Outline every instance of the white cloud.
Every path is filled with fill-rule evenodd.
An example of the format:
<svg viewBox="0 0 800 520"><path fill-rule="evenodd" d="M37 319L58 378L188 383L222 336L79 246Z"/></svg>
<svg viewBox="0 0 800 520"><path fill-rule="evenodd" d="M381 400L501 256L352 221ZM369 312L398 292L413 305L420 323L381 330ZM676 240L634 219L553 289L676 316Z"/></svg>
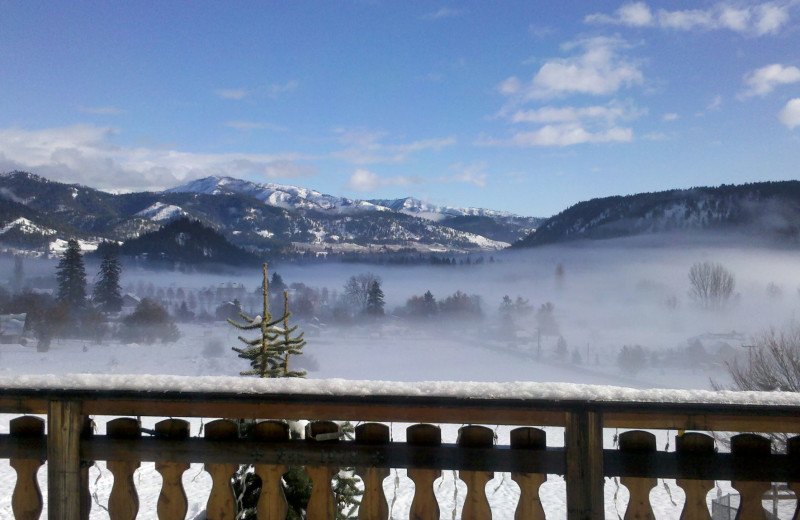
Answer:
<svg viewBox="0 0 800 520"><path fill-rule="evenodd" d="M610 124L620 119L629 120L641 116L645 111L638 109L631 104L625 104L613 101L605 105L599 105L584 107L575 107L571 106L559 107L547 106L531 110L519 110L510 116L510 120L515 123L533 123L538 124L561 123L567 123L590 120L599 120Z"/></svg>
<svg viewBox="0 0 800 520"><path fill-rule="evenodd" d="M272 98L275 98L282 94L294 91L299 85L299 81L295 80L291 80L284 83L273 83L266 86L267 95Z"/></svg>
<svg viewBox="0 0 800 520"><path fill-rule="evenodd" d="M547 125L533 131L515 133L510 139L500 140L484 137L480 138L476 143L477 145L488 146L542 147L563 147L587 143L629 142L633 140L633 132L630 128L618 127L613 127L593 132L588 130L578 123L559 124Z"/></svg>
<svg viewBox="0 0 800 520"><path fill-rule="evenodd" d="M779 32L789 21L789 4L785 3L767 2L751 6L741 7L737 4L723 2L707 9L678 10L672 11L661 9L654 13L645 2L626 3L611 15L600 13L592 14L585 17L584 22L591 24L610 24L631 27L656 27L681 31L726 29L740 33L762 36Z"/></svg>
<svg viewBox="0 0 800 520"><path fill-rule="evenodd" d="M771 64L756 70L744 76L744 82L748 88L742 95L746 97L749 96L763 96L768 94L780 85L800 82L800 71L797 67L791 66L785 67L780 64Z"/></svg>
<svg viewBox="0 0 800 520"><path fill-rule="evenodd" d="M678 114L674 113L667 113L663 115L662 120L665 121L674 121L678 119L679 118Z"/></svg>
<svg viewBox="0 0 800 520"><path fill-rule="evenodd" d="M627 46L623 40L616 38L597 37L566 44L565 50L580 49L582 54L563 59L553 59L546 62L534 76L529 84L524 85L515 77L508 78L498 86L498 90L506 96L521 97L524 102L533 99L546 99L571 94L605 95L612 94L624 87L628 87L643 83L643 76L637 64L619 56L619 50Z"/></svg>
<svg viewBox="0 0 800 520"><path fill-rule="evenodd" d="M777 33L789 20L788 7L774 4L763 4L755 8L756 16L755 27L757 34L761 35Z"/></svg>
<svg viewBox="0 0 800 520"><path fill-rule="evenodd" d="M653 21L653 14L649 7L643 2L638 2L621 6L617 11L618 16L621 23L632 26L649 26Z"/></svg>
<svg viewBox="0 0 800 520"><path fill-rule="evenodd" d="M148 189L157 190L175 186L193 179L211 175L251 176L267 179L291 178L316 174L316 167L295 162L305 158L297 154L242 154L238 153L206 154L193 153L170 149L139 147L134 148L114 144L112 139L117 132L112 128L89 125L76 125L67 127L32 130L13 128L0 129L0 170L28 170L58 181L84 184L108 190L121 191Z"/></svg>
<svg viewBox="0 0 800 520"><path fill-rule="evenodd" d="M387 186L404 186L421 183L421 179L417 177L410 177L400 176L389 178L383 178L368 170L364 169L357 169L351 175L346 185L348 189L361 192L373 192L380 188Z"/></svg>
<svg viewBox="0 0 800 520"><path fill-rule="evenodd" d="M381 131L369 131L361 129L338 129L334 131L339 134L339 141L347 148L333 153L332 157L354 164L364 165L378 163L402 163L413 153L430 150L437 151L456 144L456 138L452 137L428 139L399 144L385 144L380 141L389 134Z"/></svg>
<svg viewBox="0 0 800 520"><path fill-rule="evenodd" d="M799 126L800 126L800 97L789 100L779 114L779 121L791 130Z"/></svg>
<svg viewBox="0 0 800 520"><path fill-rule="evenodd" d="M485 172L487 165L484 161L474 163L466 164L459 163L455 164L450 167L455 173L452 175L441 177L437 180L440 182L455 182L472 184L479 187L486 187L487 174Z"/></svg>
<svg viewBox="0 0 800 520"><path fill-rule="evenodd" d="M421 16L422 19L430 21L437 20L445 18L449 18L456 17L461 15L465 12L460 9L455 9L443 7L438 10L438 11L427 13Z"/></svg>
<svg viewBox="0 0 800 520"><path fill-rule="evenodd" d="M101 106L95 107L77 106L78 110L82 112L98 115L121 115L127 113L127 111L113 106Z"/></svg>
<svg viewBox="0 0 800 520"><path fill-rule="evenodd" d="M270 123L255 122L240 120L235 120L233 121L228 121L224 123L225 126L231 128L242 131L248 131L264 129L274 131L286 131L288 128Z"/></svg>
<svg viewBox="0 0 800 520"><path fill-rule="evenodd" d="M712 100L706 107L705 110L707 112L719 111L723 103L723 99L721 95L716 95Z"/></svg>
<svg viewBox="0 0 800 520"><path fill-rule="evenodd" d="M243 89L219 89L214 92L219 96L224 99L239 100L243 99L249 95L250 91Z"/></svg>

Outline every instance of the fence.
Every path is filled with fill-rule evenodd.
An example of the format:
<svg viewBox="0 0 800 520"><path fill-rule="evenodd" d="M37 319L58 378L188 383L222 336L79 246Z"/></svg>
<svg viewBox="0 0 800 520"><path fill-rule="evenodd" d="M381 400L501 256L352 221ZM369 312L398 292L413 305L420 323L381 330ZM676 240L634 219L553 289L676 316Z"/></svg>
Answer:
<svg viewBox="0 0 800 520"><path fill-rule="evenodd" d="M495 472L509 472L521 489L515 519L544 519L538 491L547 474L565 475L567 519L598 519L604 517L603 477L616 475L631 493L625 518L653 518L648 494L659 478L674 478L687 495L681 519L710 519L705 497L715 480L731 480L741 497L738 518L765 518L760 501L773 482L800 482L800 437L789 438L787 455L771 453L770 439L750 432L732 437L730 454L716 452L713 439L702 431L800 433L800 400L794 394L644 391L575 385L448 383L413 384L348 381L275 380L121 376L88 376L56 379L45 377L0 378L0 413L45 415L47 420L24 415L11 420L9 433L0 435L0 458L9 459L17 474L12 503L16 520L39 518L43 503L35 477L45 459L47 463L48 519L75 519L88 517L88 461L104 460L115 478L108 506L111 519L134 519L139 506L132 474L142 461L154 461L163 481L157 509L159 519L185 518L187 504L180 477L191 461L203 463L213 482L207 505L208 519L231 519L234 515L230 478L238 464L253 464L263 483L257 517L284 520L287 511L279 480L287 465L304 465L314 485L307 518L314 520L335 518L330 476L341 466L354 467L365 484L359 519L386 519L389 513L381 484L389 468L407 468L416 490L410 513L412 519L439 519L439 512L432 484L445 468L456 470L468 489L461 518L487 520L492 516L484 488ZM311 419L309 434L325 441L290 440L286 426L276 419ZM678 436L674 452L658 451L652 429L693 430ZM360 421L354 442L338 440L334 420ZM455 444L442 444L439 428L429 423L465 424ZM189 438L187 421L175 417L221 418L206 424L203 438ZM240 439L234 418L263 419L250 438ZM119 416L107 423L105 435L92 435L86 427L89 416ZM618 450L603 447L603 428L638 429L620 434ZM390 442L387 422L410 422L405 442ZM153 437L143 437L136 416L171 417L157 423ZM548 446L542 426L564 427L564 446ZM495 441L489 423L516 426L508 438Z"/></svg>

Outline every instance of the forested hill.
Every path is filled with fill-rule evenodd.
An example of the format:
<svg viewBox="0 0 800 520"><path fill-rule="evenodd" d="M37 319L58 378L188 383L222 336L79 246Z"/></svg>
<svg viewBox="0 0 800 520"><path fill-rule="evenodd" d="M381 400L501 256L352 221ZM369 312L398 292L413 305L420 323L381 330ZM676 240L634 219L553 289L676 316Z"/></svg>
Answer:
<svg viewBox="0 0 800 520"><path fill-rule="evenodd" d="M544 221L535 232L515 243L512 247L526 247L582 239L600 239L675 231L711 231L757 233L761 238L783 243L800 244L800 181L783 181L697 188L601 198L578 203Z"/></svg>

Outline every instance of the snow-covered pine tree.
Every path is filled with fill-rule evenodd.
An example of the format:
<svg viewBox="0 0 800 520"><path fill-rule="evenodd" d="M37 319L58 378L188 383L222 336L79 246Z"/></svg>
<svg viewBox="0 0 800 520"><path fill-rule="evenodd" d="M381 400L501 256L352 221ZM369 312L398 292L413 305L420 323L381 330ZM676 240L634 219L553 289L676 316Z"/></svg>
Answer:
<svg viewBox="0 0 800 520"><path fill-rule="evenodd" d="M120 312L122 305L121 287L119 282L122 269L116 254L112 248L108 248L103 256L97 281L94 286L93 295L93 301L98 306L100 311L107 312Z"/></svg>
<svg viewBox="0 0 800 520"><path fill-rule="evenodd" d="M84 264L78 242L74 239L68 240L68 246L58 264L56 270L56 276L58 284L57 302L69 305L73 308L80 310L85 308L87 300L86 291L86 276Z"/></svg>
<svg viewBox="0 0 800 520"><path fill-rule="evenodd" d="M290 356L295 355L302 355L302 348L307 344L303 337L305 332L300 332L297 336L291 337L297 330L299 326L290 327L288 319L291 314L289 310L289 296L288 291L284 291L284 303L283 326L280 336L280 340L275 344L276 352L284 358L280 366L283 370L283 375L279 377L305 377L306 371L296 371L290 370Z"/></svg>
<svg viewBox="0 0 800 520"><path fill-rule="evenodd" d="M304 377L306 372L289 370L289 359L291 355L300 355L302 347L306 344L302 333L294 337L297 327L289 327L289 302L288 293L284 291L284 313L279 319L273 319L269 309L269 282L266 263L264 263L262 290L263 303L261 316L251 317L243 313L238 313L244 323L239 323L232 319L226 320L238 329L249 331L259 330L261 336L250 339L238 337L246 346L241 348L233 347L240 358L246 359L250 362L251 370L239 372L242 375L252 375L264 378L287 377ZM293 520L302 520L305 516L305 510L311 493L311 482L306 472L300 467L292 466L283 478L285 495L289 506L288 519ZM260 486L250 466L242 466L233 477L233 486L238 498L238 520L255 518L255 508L260 492ZM252 427L252 422L242 421L240 428L245 432Z"/></svg>
<svg viewBox="0 0 800 520"><path fill-rule="evenodd" d="M278 327L288 316L282 316L274 321L269 310L269 280L267 274L267 263L263 263L263 300L262 315L253 317L240 312L239 316L245 322L239 323L231 318L227 320L230 324L239 329L247 331L259 330L260 336L248 339L242 336L237 337L247 346L241 348L233 347L240 358L247 359L251 366L250 370L240 372L241 375L253 375L263 378L283 377L284 369L284 357L278 346L282 335L282 330Z"/></svg>

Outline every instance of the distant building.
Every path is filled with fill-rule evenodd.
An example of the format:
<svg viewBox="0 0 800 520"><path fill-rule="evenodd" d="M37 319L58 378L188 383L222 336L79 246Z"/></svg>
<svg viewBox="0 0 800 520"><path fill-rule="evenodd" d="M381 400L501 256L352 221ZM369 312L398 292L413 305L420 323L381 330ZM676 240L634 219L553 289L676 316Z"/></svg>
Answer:
<svg viewBox="0 0 800 520"><path fill-rule="evenodd" d="M23 313L24 314L12 314L0 315L0 344L25 344L25 340L23 336L27 314Z"/></svg>

